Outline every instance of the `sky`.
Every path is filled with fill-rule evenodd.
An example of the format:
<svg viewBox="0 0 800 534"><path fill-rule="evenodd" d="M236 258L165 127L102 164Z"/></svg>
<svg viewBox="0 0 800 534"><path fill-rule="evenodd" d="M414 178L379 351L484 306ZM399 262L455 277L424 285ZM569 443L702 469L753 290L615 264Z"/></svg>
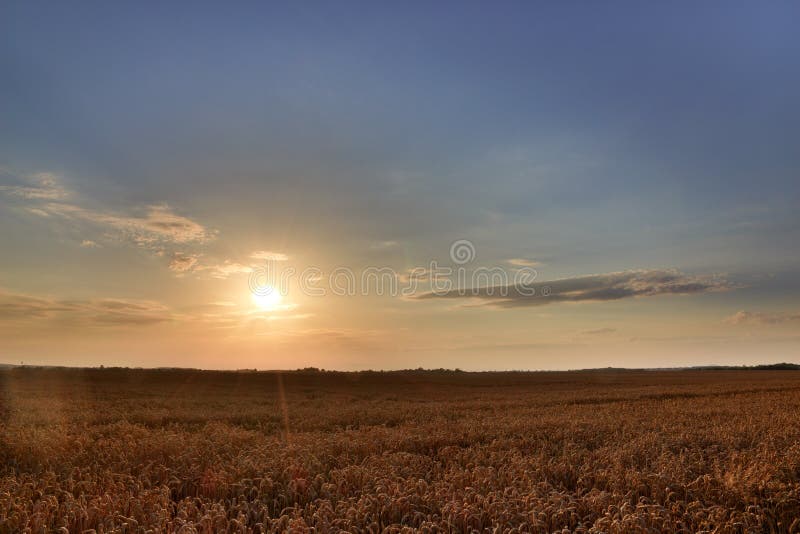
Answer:
<svg viewBox="0 0 800 534"><path fill-rule="evenodd" d="M3 2L0 19L0 362L48 365L290 369L311 366L329 369L459 368L464 369L555 369L800 362L800 145L800 39L797 2L594 3L298 3Z"/></svg>

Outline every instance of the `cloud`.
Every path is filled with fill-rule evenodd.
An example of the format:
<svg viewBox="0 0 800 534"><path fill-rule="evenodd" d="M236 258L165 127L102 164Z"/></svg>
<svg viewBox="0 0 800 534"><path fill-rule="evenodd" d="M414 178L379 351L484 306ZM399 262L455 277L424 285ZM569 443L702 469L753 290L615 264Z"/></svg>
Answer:
<svg viewBox="0 0 800 534"><path fill-rule="evenodd" d="M169 265L170 270L180 275L190 272L200 275L205 275L212 278L219 279L226 279L234 275L251 273L255 269L250 265L227 259L219 263L208 263L201 261L199 254L191 254L180 252L175 252L172 255ZM290 258L285 254L276 252L262 250L254 252L250 255L250 258L268 261L286 261Z"/></svg>
<svg viewBox="0 0 800 534"><path fill-rule="evenodd" d="M50 217L49 213L41 209L37 208L26 208L26 210L30 213L31 213L40 217Z"/></svg>
<svg viewBox="0 0 800 534"><path fill-rule="evenodd" d="M132 326L139 325L150 325L169 321L170 317L122 314L109 313L92 317L93 324L100 326L106 325L111 326L123 326L128 325Z"/></svg>
<svg viewBox="0 0 800 534"><path fill-rule="evenodd" d="M213 278L224 279L236 274L249 273L253 271L252 267L236 262L225 260L223 263L214 265L205 265L197 267L194 271L203 271Z"/></svg>
<svg viewBox="0 0 800 534"><path fill-rule="evenodd" d="M0 292L0 319L9 320L29 318L39 318L51 316L56 313L61 312L71 311L75 309L74 304L60 302L42 298L20 294L15 294Z"/></svg>
<svg viewBox="0 0 800 534"><path fill-rule="evenodd" d="M50 173L39 173L23 177L23 181L27 182L27 185L0 185L0 191L8 195L28 200L57 200L66 198L69 195L66 189L61 186L59 177L54 174ZM10 173L1 173L6 176Z"/></svg>
<svg viewBox="0 0 800 534"><path fill-rule="evenodd" d="M385 240L372 243L369 247L373 250L385 250L395 248L399 246L399 242L392 240Z"/></svg>
<svg viewBox="0 0 800 534"><path fill-rule="evenodd" d="M506 261L511 265L519 267L535 267L541 265L541 263L537 261L529 259L519 258L513 258Z"/></svg>
<svg viewBox="0 0 800 534"><path fill-rule="evenodd" d="M182 274L190 271L197 265L199 260L198 255L192 254L188 254L181 252L174 252L169 263L169 269L174 272Z"/></svg>
<svg viewBox="0 0 800 534"><path fill-rule="evenodd" d="M581 331L579 335L587 335L592 336L609 334L617 332L617 328L605 327L604 328L600 328L588 330Z"/></svg>
<svg viewBox="0 0 800 534"><path fill-rule="evenodd" d="M318 350L322 347L326 350L334 349L355 350L376 350L382 346L382 341L385 336L385 332L378 330L344 329L305 329L291 330L283 329L265 330L255 334L268 337L277 343L291 346L295 350L309 349Z"/></svg>
<svg viewBox="0 0 800 534"><path fill-rule="evenodd" d="M83 221L103 228L124 240L128 240L138 245L150 248L170 244L205 243L214 238L215 233L190 218L176 214L167 204L159 204L147 206L138 215L125 215L88 209L74 204L50 202L38 208L49 215L75 221Z"/></svg>
<svg viewBox="0 0 800 534"><path fill-rule="evenodd" d="M286 254L277 252L263 250L261 251L257 251L252 253L250 257L253 259L265 260L270 261L286 261L290 258Z"/></svg>
<svg viewBox="0 0 800 534"><path fill-rule="evenodd" d="M148 325L172 320L172 316L165 306L156 302L144 300L112 299L63 300L0 291L0 319L11 322L50 319L97 326Z"/></svg>
<svg viewBox="0 0 800 534"><path fill-rule="evenodd" d="M240 307L235 302L219 301L174 310L159 302L149 300L114 298L80 299L60 299L47 296L38 296L11 292L0 288L0 329L18 329L23 326L44 325L49 328L54 325L74 327L141 327L163 323L194 326L198 325L202 328L253 328L274 321L300 320L312 317L312 314L292 312L298 307L293 304L285 304L268 311L250 307Z"/></svg>
<svg viewBox="0 0 800 534"><path fill-rule="evenodd" d="M204 328L227 329L257 329L274 321L286 321L310 318L314 314L306 313L290 313L298 307L292 303L278 306L270 310L264 310L249 306L239 306L235 302L225 301L218 301L203 304L190 306L182 309L182 313L178 317L182 321L200 324Z"/></svg>
<svg viewBox="0 0 800 534"><path fill-rule="evenodd" d="M172 319L171 315L165 306L151 301L136 301L112 299L103 299L105 300L89 301L88 308L94 313L89 319L96 325L148 325L168 321Z"/></svg>
<svg viewBox="0 0 800 534"><path fill-rule="evenodd" d="M209 263L200 260L200 255L196 254L189 254L181 252L177 252L172 255L169 265L170 270L180 275L190 272L200 275L205 275L212 278L219 279L226 279L234 275L251 273L255 269L251 265L227 259L219 263ZM289 258L286 254L268 251L256 251L251 254L249 258L267 261L287 261Z"/></svg>
<svg viewBox="0 0 800 534"><path fill-rule="evenodd" d="M253 267L245 264L230 260L225 260L220 263L207 263L201 260L200 254L192 254L181 252L176 252L172 254L168 265L170 270L180 276L189 273L193 273L197 275L218 279L226 279L234 275L245 274L253 272Z"/></svg>
<svg viewBox="0 0 800 534"><path fill-rule="evenodd" d="M632 270L567 278L527 285L493 286L451 290L446 292L433 292L420 295L415 299L476 299L485 305L507 308L543 305L564 302L593 302L610 301L636 297L646 297L662 295L686 295L725 291L736 287L720 275L689 275L674 269Z"/></svg>
<svg viewBox="0 0 800 534"><path fill-rule="evenodd" d="M25 211L41 217L59 218L70 222L93 226L102 231L107 238L116 239L129 242L161 254L164 248L171 245L196 244L203 244L213 239L217 234L193 219L176 213L169 205L162 203L148 205L128 212L119 212L94 209L74 200L75 195L61 184L61 179L53 173L41 173L20 177L6 170L0 169L0 178L23 183L14 185L0 185L0 193L23 200ZM92 247L97 242L87 238L80 246Z"/></svg>
<svg viewBox="0 0 800 534"><path fill-rule="evenodd" d="M726 319L726 322L736 325L750 324L763 325L776 325L796 322L800 322L800 313L792 312L775 312L771 313L761 312L752 312L741 310L732 316Z"/></svg>
<svg viewBox="0 0 800 534"><path fill-rule="evenodd" d="M432 270L422 267L415 267L406 270L406 271L397 274L398 281L404 284L408 284L412 282L417 282L417 283L430 281L432 274Z"/></svg>
<svg viewBox="0 0 800 534"><path fill-rule="evenodd" d="M100 248L100 245L94 241L90 240L83 240L80 245L83 248Z"/></svg>

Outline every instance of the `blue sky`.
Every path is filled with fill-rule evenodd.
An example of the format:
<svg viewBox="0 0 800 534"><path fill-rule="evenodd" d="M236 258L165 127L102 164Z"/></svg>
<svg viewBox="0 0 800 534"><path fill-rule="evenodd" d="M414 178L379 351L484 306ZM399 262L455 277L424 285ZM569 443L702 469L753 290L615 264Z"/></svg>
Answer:
<svg viewBox="0 0 800 534"><path fill-rule="evenodd" d="M304 5L191 3L65 4L10 2L0 7L0 157L1 289L17 311L21 298L144 301L169 312L169 320L145 325L162 344L155 361L220 367L212 352L196 361L185 331L201 327L177 311L213 301L241 301L253 250L277 251L301 265L387 265L399 270L447 256L449 243L466 237L476 245L480 265L503 265L512 258L535 261L540 279L551 280L625 271L675 269L689 277L726 276L726 290L676 296L636 296L616 302L552 304L544 318L534 309L452 309L453 304L379 299L294 303L292 325L270 334L273 354L295 354L255 362L264 367L328 361L331 367L481 366L472 360L460 324L481 324L482 346L497 347L499 367L557 368L568 350L567 365L648 364L647 352L659 363L747 359L735 350L745 323L751 340L761 340L767 358L796 356L796 328L800 178L799 36L792 26L800 12L796 3L615 4L441 3ZM139 323L102 329L87 326L82 339L64 362L95 363L113 347L128 364L140 350ZM51 308L38 314L7 315L6 327L28 329L3 350L10 356L56 361L50 346L24 341L46 328L61 328L71 312ZM212 348L232 342L249 366L263 342L239 332L235 342L221 333ZM178 218L203 228L196 234L141 236ZM615 331L613 345L575 343L581 331ZM690 352L677 343L688 336L674 315L702 323ZM642 335L665 325L664 314L673 317L663 336ZM177 257L185 259L183 272L168 268ZM631 339L658 338L632 350ZM375 314L399 314L378 325ZM349 341L331 348L328 335ZM23 187L47 188L46 198Z"/></svg>

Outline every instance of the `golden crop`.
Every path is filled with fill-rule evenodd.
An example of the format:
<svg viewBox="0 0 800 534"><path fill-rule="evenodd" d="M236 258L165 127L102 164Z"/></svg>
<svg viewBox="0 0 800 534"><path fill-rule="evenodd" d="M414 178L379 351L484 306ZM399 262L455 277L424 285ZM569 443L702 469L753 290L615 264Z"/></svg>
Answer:
<svg viewBox="0 0 800 534"><path fill-rule="evenodd" d="M0 371L0 532L415 532L800 532L800 371L719 371L528 373L399 372L395 373L272 373L120 370L16 369Z"/></svg>

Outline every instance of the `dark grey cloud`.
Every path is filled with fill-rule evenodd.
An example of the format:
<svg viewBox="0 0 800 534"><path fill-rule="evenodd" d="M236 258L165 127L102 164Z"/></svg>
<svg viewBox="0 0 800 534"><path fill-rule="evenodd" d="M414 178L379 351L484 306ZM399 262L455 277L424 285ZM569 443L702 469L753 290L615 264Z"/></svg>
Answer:
<svg viewBox="0 0 800 534"><path fill-rule="evenodd" d="M695 275L683 273L674 269L654 269L652 270L631 270L566 278L525 285L493 286L463 289L455 289L445 292L432 292L419 295L416 299L477 299L486 305L507 308L530 306L538 306L563 302L588 302L611 301L635 297L646 297L662 295L689 295L724 291L737 287L721 275Z"/></svg>

